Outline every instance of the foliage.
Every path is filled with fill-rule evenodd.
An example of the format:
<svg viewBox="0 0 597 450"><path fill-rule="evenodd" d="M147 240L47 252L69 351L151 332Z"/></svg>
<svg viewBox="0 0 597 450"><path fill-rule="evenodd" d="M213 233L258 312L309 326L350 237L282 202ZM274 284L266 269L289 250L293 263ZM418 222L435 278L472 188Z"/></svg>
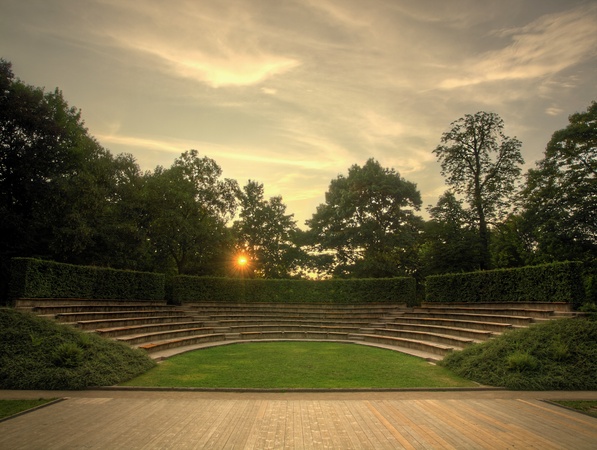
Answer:
<svg viewBox="0 0 597 450"><path fill-rule="evenodd" d="M175 356L162 363L154 369L123 384L129 386L236 388L294 389L299 388L321 389L447 387L469 387L475 384L452 374L444 368L432 365L423 359L384 349L348 344L321 342L276 342L272 343L252 343L215 347Z"/></svg>
<svg viewBox="0 0 597 450"><path fill-rule="evenodd" d="M411 275L416 267L418 236L423 222L414 212L420 210L421 198L415 184L407 181L392 169L383 169L377 161L370 158L362 168L354 164L350 169L347 177L341 175L331 182L329 189L325 196L327 202L318 206L316 212L307 223L310 228L311 237L318 252L334 254L334 262L327 272L338 277L386 277Z"/></svg>
<svg viewBox="0 0 597 450"><path fill-rule="evenodd" d="M547 261L571 259L595 260L597 256L597 102L592 102L586 112L572 114L569 118L569 125L565 128L555 132L546 147L543 159L539 161L536 168L528 171L527 178L527 185L522 194L525 219L533 229L533 236L538 253Z"/></svg>
<svg viewBox="0 0 597 450"><path fill-rule="evenodd" d="M504 221L496 225L491 234L491 248L492 264L494 268L512 268L551 262L540 256L536 251L533 224L529 222L519 214L512 213Z"/></svg>
<svg viewBox="0 0 597 450"><path fill-rule="evenodd" d="M133 349L126 345L90 334L86 334L70 327L59 325L46 319L12 309L0 309L0 389L33 389L37 390L78 389L94 386L109 386L125 381L146 371L156 365L143 351Z"/></svg>
<svg viewBox="0 0 597 450"><path fill-rule="evenodd" d="M264 199L264 186L250 179L240 195L241 210L238 219L234 224L234 233L238 242L239 252L249 256L249 267L244 275L252 277L275 278L288 278L300 271L301 262L305 260L306 256L294 242L298 229L292 215L286 214L286 205L283 204L280 196L272 197L269 201Z"/></svg>
<svg viewBox="0 0 597 450"><path fill-rule="evenodd" d="M537 324L525 329L510 331L485 343L474 345L462 351L452 353L442 360L441 364L463 377L487 385L524 390L597 390L597 321L589 319L576 319L560 319L541 324Z"/></svg>
<svg viewBox="0 0 597 450"><path fill-rule="evenodd" d="M85 266L79 266L27 258L13 258L11 266L11 298L78 298L150 300L163 300L165 296L165 279L163 274L119 270Z"/></svg>
<svg viewBox="0 0 597 450"><path fill-rule="evenodd" d="M146 177L148 228L148 237L154 256L158 270L168 272L173 267L176 274L212 275L221 274L225 267L223 260L232 245L226 223L235 214L238 189L236 182L229 179L220 180L221 168L209 157L200 157L196 149L182 154L170 169L156 168L153 174Z"/></svg>
<svg viewBox="0 0 597 450"><path fill-rule="evenodd" d="M404 303L411 305L416 301L416 286L414 278L360 279L302 280L267 279L244 279L177 276L170 280L172 303L192 302L231 302L240 303L263 302L299 303Z"/></svg>
<svg viewBox="0 0 597 450"><path fill-rule="evenodd" d="M464 195L470 206L470 211L477 224L481 254L481 269L488 269L490 265L489 238L489 223L493 220L499 219L507 210L510 205L509 201L515 191L515 184L521 172L520 166L524 163L520 152L521 142L503 134L504 122L496 113L478 112L472 116L468 114L451 124L451 130L442 134L441 143L434 151L442 167L442 175L446 177L446 181L458 193Z"/></svg>
<svg viewBox="0 0 597 450"><path fill-rule="evenodd" d="M477 235L477 231L471 223L469 215L462 207L462 203L448 190L439 200L436 206L428 209L432 219L426 223L424 229L424 243L420 248L422 272L425 276L429 275L463 271L463 272L478 270L480 266L480 252Z"/></svg>
<svg viewBox="0 0 597 450"><path fill-rule="evenodd" d="M0 233L3 238L0 244L1 291L6 291L10 258L17 256L31 256L48 258L78 264L109 264L115 267L140 268L138 262L143 260L144 240L135 221L136 216L129 205L123 206L132 197L127 193L137 186L139 170L132 157L125 155L115 158L88 134L79 110L69 106L59 89L51 92L27 85L14 77L10 63L0 59L0 168Z"/></svg>
<svg viewBox="0 0 597 450"><path fill-rule="evenodd" d="M581 262L565 262L511 269L503 269L457 274L438 275L427 277L426 282L426 301L435 302L569 302L576 306L581 305L585 297L582 274L583 266Z"/></svg>

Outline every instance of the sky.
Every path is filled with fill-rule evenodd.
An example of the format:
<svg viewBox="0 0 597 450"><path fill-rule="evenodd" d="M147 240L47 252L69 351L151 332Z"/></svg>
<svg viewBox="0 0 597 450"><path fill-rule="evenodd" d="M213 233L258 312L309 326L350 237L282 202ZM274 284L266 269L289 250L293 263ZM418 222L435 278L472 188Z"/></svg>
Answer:
<svg viewBox="0 0 597 450"><path fill-rule="evenodd" d="M525 172L541 159L552 133L567 126L569 114L585 110L597 97L597 0L167 0L0 0L0 57L12 62L15 75L26 83L52 90L58 86L71 106L80 108L88 130L111 154L131 153L144 171L170 166L182 152L193 149L217 162L225 176L244 186L249 179L263 184L266 197L280 196L301 229L322 202L332 180L372 158L417 185L423 199L422 217L428 205L435 205L446 186L433 151L454 120L479 111L496 112L505 122L505 135L521 139Z"/></svg>

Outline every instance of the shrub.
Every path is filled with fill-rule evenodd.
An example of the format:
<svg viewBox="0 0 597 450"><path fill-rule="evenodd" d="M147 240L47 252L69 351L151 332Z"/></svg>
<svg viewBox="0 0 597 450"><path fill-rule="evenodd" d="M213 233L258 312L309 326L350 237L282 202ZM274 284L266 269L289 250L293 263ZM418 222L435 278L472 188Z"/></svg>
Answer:
<svg viewBox="0 0 597 450"><path fill-rule="evenodd" d="M206 277L177 276L170 279L168 291L171 296L169 300L174 303L191 302L231 302L240 303L263 302L302 303L342 303L346 304L365 303L402 303L413 304L416 300L416 284L414 278L360 279L306 280L258 279L241 279Z"/></svg>
<svg viewBox="0 0 597 450"><path fill-rule="evenodd" d="M512 370L521 373L519 372L531 371L536 369L538 365L538 362L536 358L527 352L517 351L507 356L506 361L507 366L508 370Z"/></svg>
<svg viewBox="0 0 597 450"><path fill-rule="evenodd" d="M10 294L11 298L81 298L98 299L165 300L165 276L162 274L111 269L87 266L79 266L29 258L13 258L11 262L11 277Z"/></svg>
<svg viewBox="0 0 597 450"><path fill-rule="evenodd" d="M582 263L576 262L567 262L525 267L514 269L505 269L467 273L429 276L426 280L426 301L431 302L567 302L579 307L582 303L585 295L583 286Z"/></svg>
<svg viewBox="0 0 597 450"><path fill-rule="evenodd" d="M83 350L76 343L72 342L64 342L54 350L53 355L53 363L58 367L70 368L74 368L80 366L83 361Z"/></svg>
<svg viewBox="0 0 597 450"><path fill-rule="evenodd" d="M546 323L536 324L526 329L509 331L498 337L484 343L474 345L461 351L450 354L440 363L459 375L485 385L496 386L512 389L537 390L597 390L597 320L588 317L584 318L558 319Z"/></svg>
<svg viewBox="0 0 597 450"><path fill-rule="evenodd" d="M61 325L25 312L5 308L0 310L0 389L81 389L93 386L109 386L126 381L145 372L155 366L155 362L143 351L131 348L125 344L105 339L93 334L87 334L73 328Z"/></svg>

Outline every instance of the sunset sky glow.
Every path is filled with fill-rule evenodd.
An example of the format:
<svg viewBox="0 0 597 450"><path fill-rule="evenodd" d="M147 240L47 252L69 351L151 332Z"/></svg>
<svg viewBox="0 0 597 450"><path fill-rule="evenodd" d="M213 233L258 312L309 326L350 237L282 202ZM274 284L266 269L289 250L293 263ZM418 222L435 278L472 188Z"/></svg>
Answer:
<svg viewBox="0 0 597 450"><path fill-rule="evenodd" d="M567 0L172 0L167 2L159 0L0 0L0 57L12 62L15 75L27 83L51 90L59 86L70 105L80 108L90 133L113 154L132 153L143 170L152 170L158 165L169 167L180 153L193 148L221 165L224 177L236 179L242 187L250 178L264 184L266 196L280 195L301 228L323 201L330 181L354 164L362 165L371 157L419 186L425 206L434 204L446 188L433 152L450 123L466 114L483 110L498 113L506 124L505 134L520 138L527 169L540 159L553 132L566 126L568 114L585 110L597 96L597 1Z"/></svg>

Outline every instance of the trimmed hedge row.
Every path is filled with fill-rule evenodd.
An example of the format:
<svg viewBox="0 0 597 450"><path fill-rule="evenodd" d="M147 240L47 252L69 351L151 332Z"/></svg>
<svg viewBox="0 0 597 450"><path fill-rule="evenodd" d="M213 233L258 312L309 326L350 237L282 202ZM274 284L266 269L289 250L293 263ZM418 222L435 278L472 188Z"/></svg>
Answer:
<svg viewBox="0 0 597 450"><path fill-rule="evenodd" d="M345 304L368 303L406 303L410 305L416 301L416 283L414 278L360 279L325 280L289 280L257 279L235 279L208 277L175 276L169 280L169 300L174 303L191 302L231 302L240 303L263 302L298 303L341 303Z"/></svg>
<svg viewBox="0 0 597 450"><path fill-rule="evenodd" d="M110 269L87 266L80 266L28 258L12 258L11 264L10 298L85 298L90 299L165 300L165 278L163 274Z"/></svg>
<svg viewBox="0 0 597 450"><path fill-rule="evenodd" d="M584 301L584 293L582 272L584 266L579 262L564 262L512 269L504 269L488 271L457 274L437 275L427 277L425 289L427 302L568 302L578 307Z"/></svg>

